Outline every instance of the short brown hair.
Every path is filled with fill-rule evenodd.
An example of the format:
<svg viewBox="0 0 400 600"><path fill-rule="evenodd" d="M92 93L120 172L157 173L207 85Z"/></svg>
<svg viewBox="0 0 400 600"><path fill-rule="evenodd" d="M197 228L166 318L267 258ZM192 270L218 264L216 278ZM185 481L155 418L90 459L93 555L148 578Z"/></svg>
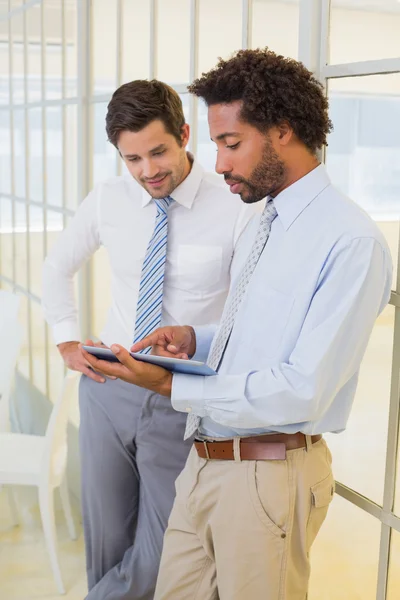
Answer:
<svg viewBox="0 0 400 600"><path fill-rule="evenodd" d="M176 138L181 145L181 133L185 120L183 111L182 102L177 92L168 85L160 81L154 80L135 80L121 86L115 91L109 104L106 119L106 131L110 142L117 147L119 136L122 131L138 132L154 120L158 119L163 122L166 130Z"/></svg>
<svg viewBox="0 0 400 600"><path fill-rule="evenodd" d="M228 60L220 59L216 67L192 83L188 88L190 92L204 99L208 106L216 104L227 104L237 101L242 101L241 118L264 132L284 121L288 122L297 136L313 153L326 143L327 135L333 129L328 114L328 102L321 84L303 64L295 60L278 55L267 48L251 50L240 50Z"/></svg>

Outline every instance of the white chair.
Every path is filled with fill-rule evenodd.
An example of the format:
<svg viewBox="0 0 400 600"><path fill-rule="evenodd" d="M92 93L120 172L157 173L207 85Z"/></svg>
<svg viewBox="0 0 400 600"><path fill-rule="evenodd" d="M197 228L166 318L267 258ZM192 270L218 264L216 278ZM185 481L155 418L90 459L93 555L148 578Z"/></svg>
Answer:
<svg viewBox="0 0 400 600"><path fill-rule="evenodd" d="M30 485L38 487L41 518L52 569L56 584L60 594L65 593L58 560L54 508L54 489L59 487L62 505L71 539L76 539L76 531L72 516L66 477L67 451L67 430L69 407L69 401L74 395L80 373L69 372L64 380L62 392L52 410L45 435L39 436L16 433L0 433L0 484L11 486L21 485L25 486Z"/></svg>
<svg viewBox="0 0 400 600"><path fill-rule="evenodd" d="M22 334L21 327L18 321L18 314L20 302L20 298L14 294L0 290L0 431L9 431L9 399L17 360L21 342Z"/></svg>

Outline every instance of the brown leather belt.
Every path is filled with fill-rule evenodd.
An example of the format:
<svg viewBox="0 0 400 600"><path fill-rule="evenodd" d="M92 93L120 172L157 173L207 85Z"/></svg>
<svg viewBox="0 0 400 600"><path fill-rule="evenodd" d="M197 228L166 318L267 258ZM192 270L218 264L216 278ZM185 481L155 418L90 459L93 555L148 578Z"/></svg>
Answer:
<svg viewBox="0 0 400 600"><path fill-rule="evenodd" d="M294 434L273 434L239 438L238 445L240 460L284 460L286 457L286 451L295 449L304 448L307 446L305 434L300 433ZM211 460L234 460L234 440L214 441L205 441L195 440L194 445L200 458ZM310 436L312 445L321 439L322 435Z"/></svg>

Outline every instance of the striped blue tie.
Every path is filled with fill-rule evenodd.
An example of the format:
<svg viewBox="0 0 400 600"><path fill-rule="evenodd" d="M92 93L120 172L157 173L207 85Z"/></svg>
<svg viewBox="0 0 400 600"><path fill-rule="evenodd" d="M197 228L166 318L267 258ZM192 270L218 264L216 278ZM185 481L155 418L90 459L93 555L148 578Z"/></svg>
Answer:
<svg viewBox="0 0 400 600"><path fill-rule="evenodd" d="M168 208L173 200L170 196L163 199L153 199L157 206L157 213L154 231L149 243L143 265L136 314L136 318L134 338L134 343L138 342L160 326L161 322L163 294L164 273L165 267L167 247L168 223ZM142 351L146 353L150 352L150 347Z"/></svg>

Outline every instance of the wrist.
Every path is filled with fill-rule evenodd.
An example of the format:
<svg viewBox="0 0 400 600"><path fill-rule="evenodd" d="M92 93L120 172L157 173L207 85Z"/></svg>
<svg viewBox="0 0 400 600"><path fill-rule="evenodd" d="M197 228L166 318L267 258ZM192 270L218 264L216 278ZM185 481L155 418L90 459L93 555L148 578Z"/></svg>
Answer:
<svg viewBox="0 0 400 600"><path fill-rule="evenodd" d="M67 342L63 342L57 345L57 347L61 355L68 349L72 347L76 347L78 346L80 342L78 341L69 341Z"/></svg>
<svg viewBox="0 0 400 600"><path fill-rule="evenodd" d="M172 384L173 376L171 372L167 372L160 385L158 390L156 391L161 395L170 398L172 393Z"/></svg>
<svg viewBox="0 0 400 600"><path fill-rule="evenodd" d="M191 340L190 344L189 353L188 352L189 358L190 358L194 356L196 352L196 345L197 347L196 340L196 336L194 328L191 326L186 326L190 335Z"/></svg>

